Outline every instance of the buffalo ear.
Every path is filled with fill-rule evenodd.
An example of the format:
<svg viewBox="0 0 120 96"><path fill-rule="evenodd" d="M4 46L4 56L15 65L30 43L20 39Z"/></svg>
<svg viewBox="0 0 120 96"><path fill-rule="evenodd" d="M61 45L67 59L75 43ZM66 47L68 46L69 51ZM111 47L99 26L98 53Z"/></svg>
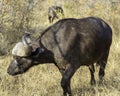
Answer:
<svg viewBox="0 0 120 96"><path fill-rule="evenodd" d="M33 53L33 55L37 55L38 56L46 50L42 47L40 47L36 48L36 49Z"/></svg>
<svg viewBox="0 0 120 96"><path fill-rule="evenodd" d="M41 47L38 49L40 54L41 53L42 53L46 50L42 47Z"/></svg>

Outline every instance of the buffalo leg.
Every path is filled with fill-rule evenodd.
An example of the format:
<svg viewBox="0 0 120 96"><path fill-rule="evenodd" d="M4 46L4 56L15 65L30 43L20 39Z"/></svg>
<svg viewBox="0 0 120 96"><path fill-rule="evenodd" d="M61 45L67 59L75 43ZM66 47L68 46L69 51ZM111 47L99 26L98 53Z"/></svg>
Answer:
<svg viewBox="0 0 120 96"><path fill-rule="evenodd" d="M90 81L91 85L95 85L96 83L94 76L95 69L93 64L89 66L89 68L91 76L91 83Z"/></svg>
<svg viewBox="0 0 120 96"><path fill-rule="evenodd" d="M109 53L109 51L107 51L102 57L98 63L100 64L99 75L99 83L101 84L103 80L104 74L105 76L105 70L104 72L106 65Z"/></svg>
<svg viewBox="0 0 120 96"><path fill-rule="evenodd" d="M77 69L78 68L76 68L73 66L69 65L67 69L66 69L64 74L63 74L61 82L61 86L63 89L63 96L67 96L67 92L69 96L72 96L70 84L71 77L72 77Z"/></svg>
<svg viewBox="0 0 120 96"><path fill-rule="evenodd" d="M65 72L65 68L60 68L56 62L54 61L55 66L57 67L62 76L63 76L64 72Z"/></svg>

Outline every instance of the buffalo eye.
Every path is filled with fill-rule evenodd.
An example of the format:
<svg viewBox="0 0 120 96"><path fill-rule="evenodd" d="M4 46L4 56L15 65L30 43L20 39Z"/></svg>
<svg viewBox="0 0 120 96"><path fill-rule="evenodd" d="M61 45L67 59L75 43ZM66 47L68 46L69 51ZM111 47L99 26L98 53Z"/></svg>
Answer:
<svg viewBox="0 0 120 96"><path fill-rule="evenodd" d="M19 56L13 56L14 59L18 61L22 58Z"/></svg>

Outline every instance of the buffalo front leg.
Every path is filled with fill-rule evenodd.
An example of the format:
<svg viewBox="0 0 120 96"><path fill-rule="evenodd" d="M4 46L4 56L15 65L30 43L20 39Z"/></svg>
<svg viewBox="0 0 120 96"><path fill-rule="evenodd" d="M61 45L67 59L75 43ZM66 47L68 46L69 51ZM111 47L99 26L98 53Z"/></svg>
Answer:
<svg viewBox="0 0 120 96"><path fill-rule="evenodd" d="M71 90L70 81L72 77L77 69L76 67L69 65L67 69L65 71L63 75L62 74L61 86L63 89L63 96L67 96L67 94L70 96L72 96Z"/></svg>
<svg viewBox="0 0 120 96"><path fill-rule="evenodd" d="M95 85L96 83L94 75L95 69L93 64L89 66L89 68L91 76L91 85Z"/></svg>

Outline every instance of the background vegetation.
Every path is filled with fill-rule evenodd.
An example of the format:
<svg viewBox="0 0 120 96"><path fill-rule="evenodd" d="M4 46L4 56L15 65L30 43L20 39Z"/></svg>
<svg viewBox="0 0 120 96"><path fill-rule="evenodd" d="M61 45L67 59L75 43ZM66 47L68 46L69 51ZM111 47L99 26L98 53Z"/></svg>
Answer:
<svg viewBox="0 0 120 96"><path fill-rule="evenodd" d="M106 67L106 72L104 84L105 85L101 86L96 85L95 87L91 87L89 83L90 79L90 75L89 71L87 67L81 67L72 78L72 84L71 82L72 90L74 96L119 96L120 94L120 60L120 23L119 25L120 19L120 2L112 2L115 1L120 1L118 0L0 0L0 96L61 96L62 90L60 86L60 82L61 76L57 69L54 65L39 65L32 68L27 72L24 74L13 77L8 75L6 71L11 59L11 50L15 44L17 42L21 40L21 35L27 30L33 33L36 37L46 28L50 25L51 25L48 20L47 14L48 12L48 7L55 5L61 6L63 8L65 16L64 18L79 18L91 16L96 16L101 18L105 20L112 27L113 31L113 40L110 52L108 63ZM98 71L99 67L96 67L96 71L95 75L97 82L98 80ZM53 21L56 22L57 20Z"/></svg>

